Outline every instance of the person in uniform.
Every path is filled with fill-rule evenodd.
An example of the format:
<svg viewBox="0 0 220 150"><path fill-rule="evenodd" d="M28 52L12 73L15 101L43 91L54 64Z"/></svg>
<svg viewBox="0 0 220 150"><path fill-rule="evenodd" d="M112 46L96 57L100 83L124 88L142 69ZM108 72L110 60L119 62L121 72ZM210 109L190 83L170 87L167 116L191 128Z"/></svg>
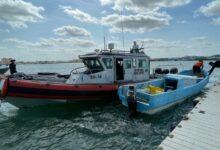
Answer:
<svg viewBox="0 0 220 150"><path fill-rule="evenodd" d="M16 67L15 61L17 60L12 59L10 65L9 64L10 73L13 74L17 72Z"/></svg>

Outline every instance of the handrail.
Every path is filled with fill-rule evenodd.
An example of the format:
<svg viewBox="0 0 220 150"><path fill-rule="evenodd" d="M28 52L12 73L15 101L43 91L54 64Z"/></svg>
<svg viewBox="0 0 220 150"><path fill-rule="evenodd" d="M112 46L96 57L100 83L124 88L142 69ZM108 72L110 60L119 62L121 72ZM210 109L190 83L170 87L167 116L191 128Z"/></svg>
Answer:
<svg viewBox="0 0 220 150"><path fill-rule="evenodd" d="M177 66L177 64L164 64L160 65L155 66L157 67L164 66ZM185 66L181 63L178 65L183 66Z"/></svg>
<svg viewBox="0 0 220 150"><path fill-rule="evenodd" d="M117 50L110 50L112 51L108 50L102 50L100 51L101 53L106 52L111 52L124 53L130 53L130 51Z"/></svg>
<svg viewBox="0 0 220 150"><path fill-rule="evenodd" d="M181 62L180 64L162 64L158 65L154 68L152 69L155 70L156 68L163 67L179 67L179 66L183 68L184 70L184 66Z"/></svg>
<svg viewBox="0 0 220 150"><path fill-rule="evenodd" d="M76 70L78 70L84 68L88 68L85 66L81 67L74 68L73 70L71 70L70 74L76 74L83 73ZM77 72L74 73L75 70Z"/></svg>

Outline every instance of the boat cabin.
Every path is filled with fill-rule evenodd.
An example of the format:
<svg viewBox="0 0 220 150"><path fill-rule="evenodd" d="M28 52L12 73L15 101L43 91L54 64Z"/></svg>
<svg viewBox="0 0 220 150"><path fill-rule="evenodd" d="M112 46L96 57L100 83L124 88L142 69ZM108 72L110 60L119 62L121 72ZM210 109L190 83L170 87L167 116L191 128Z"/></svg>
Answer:
<svg viewBox="0 0 220 150"><path fill-rule="evenodd" d="M149 80L150 76L150 60L148 56L143 52L137 53L131 53L127 51L119 51L101 50L103 51L98 51L96 52L78 56L82 61L84 65L84 67L74 69L71 73L70 77L67 81L68 84L87 84L104 83L108 84L115 83L130 83L144 81Z"/></svg>

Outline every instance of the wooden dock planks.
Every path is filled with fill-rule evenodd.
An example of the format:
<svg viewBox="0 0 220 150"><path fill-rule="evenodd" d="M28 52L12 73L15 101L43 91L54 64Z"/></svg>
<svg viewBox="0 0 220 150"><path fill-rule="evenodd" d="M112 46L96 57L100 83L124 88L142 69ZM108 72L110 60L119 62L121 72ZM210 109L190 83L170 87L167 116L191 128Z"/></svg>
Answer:
<svg viewBox="0 0 220 150"><path fill-rule="evenodd" d="M163 150L188 150L186 149L195 150L220 150L220 84L216 85L208 91L205 98L200 98L198 103L195 107L188 115L189 120L182 120L178 125L170 134L158 147L158 149Z"/></svg>

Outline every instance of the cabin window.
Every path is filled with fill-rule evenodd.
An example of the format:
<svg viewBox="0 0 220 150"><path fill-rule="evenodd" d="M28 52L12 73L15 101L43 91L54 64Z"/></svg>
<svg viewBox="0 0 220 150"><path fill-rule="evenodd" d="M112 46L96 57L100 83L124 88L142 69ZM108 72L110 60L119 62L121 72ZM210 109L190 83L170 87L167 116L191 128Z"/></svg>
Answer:
<svg viewBox="0 0 220 150"><path fill-rule="evenodd" d="M112 58L103 58L102 60L105 65L107 69L112 69L112 65L113 67L112 62Z"/></svg>
<svg viewBox="0 0 220 150"><path fill-rule="evenodd" d="M134 68L135 68L137 64L136 63L136 59L132 59L132 63Z"/></svg>
<svg viewBox="0 0 220 150"><path fill-rule="evenodd" d="M88 59L84 59L83 61L85 65L86 65L89 70L88 69L88 73L94 73L98 72L103 71L103 68L101 64L98 59L99 58L90 58Z"/></svg>
<svg viewBox="0 0 220 150"><path fill-rule="evenodd" d="M124 67L125 69L129 69L132 68L132 61L130 60L124 60Z"/></svg>
<svg viewBox="0 0 220 150"><path fill-rule="evenodd" d="M138 63L138 67L141 68L147 68L148 65L146 60L144 59L140 59Z"/></svg>

